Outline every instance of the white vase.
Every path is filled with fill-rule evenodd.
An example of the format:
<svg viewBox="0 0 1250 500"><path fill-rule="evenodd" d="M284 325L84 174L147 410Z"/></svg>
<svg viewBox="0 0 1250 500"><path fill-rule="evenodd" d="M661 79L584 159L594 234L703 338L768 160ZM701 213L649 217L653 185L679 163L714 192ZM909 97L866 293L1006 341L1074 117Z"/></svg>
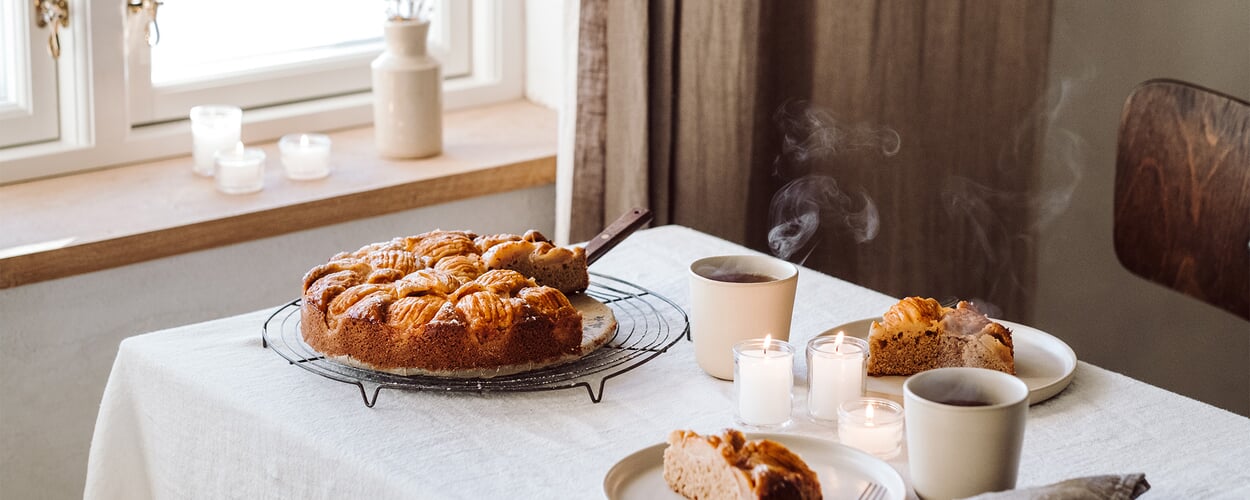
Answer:
<svg viewBox="0 0 1250 500"><path fill-rule="evenodd" d="M427 52L428 21L405 20L392 20L385 23L386 50L371 63L374 104L374 126L376 146L380 155L395 158L416 158L437 155L442 151L442 80L440 63Z"/></svg>

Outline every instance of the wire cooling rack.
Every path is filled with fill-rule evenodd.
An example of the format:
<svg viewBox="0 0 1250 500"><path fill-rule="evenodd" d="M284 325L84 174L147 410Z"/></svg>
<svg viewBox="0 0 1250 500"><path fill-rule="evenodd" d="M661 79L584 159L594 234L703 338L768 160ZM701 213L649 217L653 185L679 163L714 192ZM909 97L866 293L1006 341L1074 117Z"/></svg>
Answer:
<svg viewBox="0 0 1250 500"><path fill-rule="evenodd" d="M666 351L683 337L689 338L689 323L685 312L668 298L623 280L591 272L591 284L585 293L612 308L618 323L617 330L608 343L576 361L518 374L488 378L447 378L427 376L403 376L345 365L325 358L307 345L300 334L300 298L281 307L265 321L262 331L262 345L273 350L291 364L327 378L357 386L367 407L373 408L382 389L461 392L520 392L543 391L585 387L593 404L601 401L606 381L640 366Z"/></svg>

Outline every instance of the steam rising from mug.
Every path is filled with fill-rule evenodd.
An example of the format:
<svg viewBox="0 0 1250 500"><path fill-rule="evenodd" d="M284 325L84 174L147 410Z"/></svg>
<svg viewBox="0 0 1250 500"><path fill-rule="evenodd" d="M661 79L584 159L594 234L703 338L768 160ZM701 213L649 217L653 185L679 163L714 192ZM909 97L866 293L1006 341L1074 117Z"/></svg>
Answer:
<svg viewBox="0 0 1250 500"><path fill-rule="evenodd" d="M801 101L794 101L782 105L773 117L784 134L780 153L774 163L775 175L788 182L773 196L770 205L770 230L768 236L769 247L773 254L781 258L802 263L818 244L813 240L823 222L846 232L858 243L870 242L878 234L880 221L876 205L865 190L858 188L848 191L840 188L837 181L828 171L832 170L834 156L854 151L874 150L888 157L898 153L902 143L898 133L889 127L876 128L862 123L849 127L838 122L826 111Z"/></svg>
<svg viewBox="0 0 1250 500"><path fill-rule="evenodd" d="M877 209L872 200L862 188L857 190L853 197L840 190L835 179L828 176L812 175L793 180L775 194L770 205L770 229L768 237L770 249L774 255L788 260L800 250L806 247L824 219L848 229L858 244L874 239L879 230L879 218Z"/></svg>
<svg viewBox="0 0 1250 500"><path fill-rule="evenodd" d="M1087 70L1083 74L1063 79L1049 89L1046 97L1039 100L1013 132L1013 140L1005 142L999 150L998 168L1005 169L1032 162L1033 150L1019 148L1040 136L1047 137L1038 184L1016 189L990 186L969 177L953 175L934 183L939 186L943 210L952 226L968 228L968 240L974 243L973 253L965 258L983 267L984 293L991 297L1007 296L1014 291L1031 295L1033 288L1019 270L1019 252L1027 252L1038 245L1033 236L1041 233L1067 210L1084 175L1088 147L1081 135L1066 127L1060 117L1071 107L1073 96L1093 75ZM978 297L975 301L982 311L993 317L1002 317L1002 308ZM1029 215L1027 220L1017 220L1020 213Z"/></svg>

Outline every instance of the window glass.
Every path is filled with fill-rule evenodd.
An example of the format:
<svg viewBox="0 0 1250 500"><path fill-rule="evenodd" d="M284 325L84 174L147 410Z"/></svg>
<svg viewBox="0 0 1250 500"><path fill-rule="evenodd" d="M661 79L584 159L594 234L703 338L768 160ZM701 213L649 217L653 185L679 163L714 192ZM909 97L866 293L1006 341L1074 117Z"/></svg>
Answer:
<svg viewBox="0 0 1250 500"><path fill-rule="evenodd" d="M142 33L147 26L149 43L143 43L144 37L136 34L128 46L130 113L133 126L184 119L189 107L206 103L227 103L250 109L368 91L371 85L369 63L383 50L383 28L386 18L386 3L379 0L167 0L157 9L155 26L149 23L150 15L130 16L131 33ZM470 73L470 1L433 0L429 44L430 52L442 62L446 78Z"/></svg>
<svg viewBox="0 0 1250 500"><path fill-rule="evenodd" d="M161 38L151 51L151 82L155 87L286 65L295 65L349 51L375 49L381 41L384 3L378 0L167 0L159 9L157 19Z"/></svg>
<svg viewBox="0 0 1250 500"><path fill-rule="evenodd" d="M47 50L48 31L33 29L32 2L0 1L0 148L16 145L38 143L56 139L58 135L57 81L55 64Z"/></svg>

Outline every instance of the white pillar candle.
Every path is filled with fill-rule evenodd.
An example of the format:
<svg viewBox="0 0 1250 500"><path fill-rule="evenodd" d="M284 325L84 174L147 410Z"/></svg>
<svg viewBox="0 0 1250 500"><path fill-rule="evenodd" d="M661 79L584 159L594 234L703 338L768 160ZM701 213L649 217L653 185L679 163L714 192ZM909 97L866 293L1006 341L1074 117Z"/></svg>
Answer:
<svg viewBox="0 0 1250 500"><path fill-rule="evenodd" d="M233 149L219 150L215 156L216 169L215 174L217 187L221 192L229 194L243 194L257 192L263 188L264 170L266 155L262 150L253 148L245 148L242 143L238 142Z"/></svg>
<svg viewBox="0 0 1250 500"><path fill-rule="evenodd" d="M866 383L865 375L868 346L864 339L844 336L841 332L835 337L824 336L815 338L808 343L807 351L808 373L808 406L809 416L816 421L832 422L838 418L838 409L843 402L862 397Z"/></svg>
<svg viewBox="0 0 1250 500"><path fill-rule="evenodd" d="M891 459L900 452L904 421L902 406L892 401L878 398L860 398L843 403L839 408L838 435L842 444L862 450L883 459Z"/></svg>
<svg viewBox="0 0 1250 500"><path fill-rule="evenodd" d="M241 140L241 119L242 111L238 106L216 105L194 106L190 112L190 116L193 145L194 172L199 175L210 176L214 175L215 155L219 150L231 148Z"/></svg>
<svg viewBox="0 0 1250 500"><path fill-rule="evenodd" d="M321 134L290 134L282 137L279 143L279 147L286 177L295 180L310 180L324 178L329 174L330 164L331 141L328 136Z"/></svg>
<svg viewBox="0 0 1250 500"><path fill-rule="evenodd" d="M783 341L774 341L768 338L748 340L738 343L734 348L735 367L734 380L736 396L736 415L741 424L759 427L778 427L788 425L791 417L791 396L793 385L793 346Z"/></svg>

